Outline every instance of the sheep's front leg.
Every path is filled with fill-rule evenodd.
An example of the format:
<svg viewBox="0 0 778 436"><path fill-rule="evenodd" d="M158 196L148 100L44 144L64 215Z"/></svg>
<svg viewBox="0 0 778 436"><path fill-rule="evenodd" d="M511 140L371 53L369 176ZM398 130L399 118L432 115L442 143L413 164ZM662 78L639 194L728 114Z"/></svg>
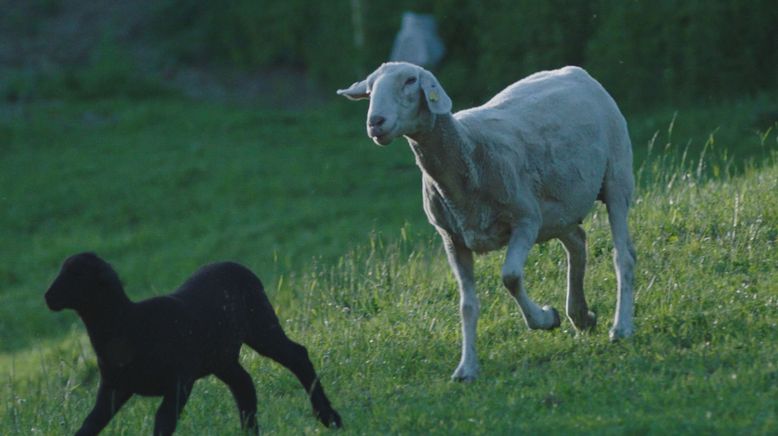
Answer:
<svg viewBox="0 0 778 436"><path fill-rule="evenodd" d="M297 378L308 394L316 417L327 427L336 428L342 427L342 421L340 416L333 408L321 385L306 348L288 338L276 321L274 325L269 325L258 338L250 338L248 344L259 353L276 361L291 371Z"/></svg>
<svg viewBox="0 0 778 436"><path fill-rule="evenodd" d="M624 198L621 202L617 199L606 199L606 203L614 244L614 255L613 259L617 278L617 305L614 324L609 333L610 340L615 340L630 337L634 330L633 322L634 302L633 292L634 270L636 259L636 253L629 234L627 224L628 201Z"/></svg>
<svg viewBox="0 0 778 436"><path fill-rule="evenodd" d="M132 395L131 393L116 390L108 387L102 382L99 387L95 406L85 420L81 427L76 433L77 436L97 435L108 423L116 413L126 402Z"/></svg>
<svg viewBox="0 0 778 436"><path fill-rule="evenodd" d="M536 239L538 230L537 226L530 223L523 223L513 229L509 243L505 261L502 270L502 279L505 286L517 302L528 328L549 330L560 326L560 318L557 310L549 306L540 307L528 297L524 283L524 267L528 254Z"/></svg>
<svg viewBox="0 0 778 436"><path fill-rule="evenodd" d="M479 369L476 347L477 324L480 308L475 289L472 252L468 249L455 243L446 235L442 235L449 263L457 281L460 293L460 308L462 335L462 349L460 362L452 376L452 380L463 381L473 381L477 376Z"/></svg>

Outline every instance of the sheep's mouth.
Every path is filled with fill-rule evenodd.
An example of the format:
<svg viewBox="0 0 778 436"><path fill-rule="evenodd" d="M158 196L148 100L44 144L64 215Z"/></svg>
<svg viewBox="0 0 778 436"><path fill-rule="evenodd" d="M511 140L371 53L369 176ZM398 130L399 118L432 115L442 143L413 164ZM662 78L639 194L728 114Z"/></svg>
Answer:
<svg viewBox="0 0 778 436"><path fill-rule="evenodd" d="M46 296L45 294L45 300L48 307L51 311L57 312L63 310L65 307L64 303L61 302L47 294Z"/></svg>
<svg viewBox="0 0 778 436"><path fill-rule="evenodd" d="M370 138L378 145L383 146L387 145L393 141L396 136L396 125L392 124L386 124L382 126L368 126L367 133Z"/></svg>
<svg viewBox="0 0 778 436"><path fill-rule="evenodd" d="M392 142L394 138L389 134L384 134L380 135L375 135L370 138L376 143L376 144L381 146L385 146Z"/></svg>
<svg viewBox="0 0 778 436"><path fill-rule="evenodd" d="M381 146L385 146L392 142L395 138L394 129L377 129L369 131L369 136L376 144Z"/></svg>

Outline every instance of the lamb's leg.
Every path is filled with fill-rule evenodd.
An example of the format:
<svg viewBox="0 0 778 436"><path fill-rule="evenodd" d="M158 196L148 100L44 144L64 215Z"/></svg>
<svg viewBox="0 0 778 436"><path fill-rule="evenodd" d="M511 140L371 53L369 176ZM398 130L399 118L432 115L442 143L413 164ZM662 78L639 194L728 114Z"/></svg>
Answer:
<svg viewBox="0 0 778 436"><path fill-rule="evenodd" d="M559 238L566 250L568 262L568 283L566 305L566 312L568 317L577 329L580 331L588 329L593 329L596 325L596 315L592 312L588 310L588 306L585 298L583 287L586 262L586 236L585 232L581 226L576 226L571 232Z"/></svg>
<svg viewBox="0 0 778 436"><path fill-rule="evenodd" d="M476 349L477 323L480 310L480 305L475 290L473 253L468 249L453 242L447 235L443 234L443 240L449 263L458 284L460 295L460 310L462 337L461 360L452 376L452 380L463 381L473 381L477 376L479 367Z"/></svg>
<svg viewBox="0 0 778 436"><path fill-rule="evenodd" d="M513 229L509 243L505 261L502 270L502 279L505 286L517 302L528 328L549 330L560 326L560 318L557 310L549 306L540 307L528 297L524 283L524 266L530 250L534 244L537 236L537 226L530 223L523 223Z"/></svg>
<svg viewBox="0 0 778 436"><path fill-rule="evenodd" d="M131 393L120 391L106 387L102 382L98 389L96 403L92 410L83 423L81 428L76 433L77 436L97 435L108 423L116 413L126 402L132 395Z"/></svg>
<svg viewBox="0 0 778 436"><path fill-rule="evenodd" d="M308 394L316 417L326 426L338 428L342 426L341 418L331 405L322 387L305 347L289 339L278 324L262 332L261 339L251 337L248 344L259 353L276 361L291 371L298 379Z"/></svg>
<svg viewBox="0 0 778 436"><path fill-rule="evenodd" d="M258 428L256 420L257 404L256 392L251 377L240 364L237 360L234 363L214 373L215 376L227 384L236 401L241 421L241 428L245 430L247 429L254 434L258 434Z"/></svg>
<svg viewBox="0 0 778 436"><path fill-rule="evenodd" d="M634 330L633 321L633 293L634 267L636 260L636 254L628 231L627 222L628 200L626 196L612 198L608 195L606 202L610 225L614 243L614 263L617 279L617 304L614 324L609 333L611 341L631 336Z"/></svg>
<svg viewBox="0 0 778 436"><path fill-rule="evenodd" d="M155 420L154 435L158 436L162 435L166 436L174 433L178 419L187 401L192 389L193 381L179 381L163 396L163 400L156 413Z"/></svg>

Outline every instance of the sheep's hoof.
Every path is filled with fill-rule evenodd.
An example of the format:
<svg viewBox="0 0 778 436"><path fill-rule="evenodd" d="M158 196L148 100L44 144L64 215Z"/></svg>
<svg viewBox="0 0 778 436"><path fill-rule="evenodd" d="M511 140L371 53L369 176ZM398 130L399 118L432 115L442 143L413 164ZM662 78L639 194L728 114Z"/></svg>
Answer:
<svg viewBox="0 0 778 436"><path fill-rule="evenodd" d="M326 427L334 429L338 429L342 428L342 423L341 418L337 412L332 409L327 410L319 412L317 417Z"/></svg>
<svg viewBox="0 0 778 436"><path fill-rule="evenodd" d="M609 333L609 338L611 342L615 342L629 337L633 335L633 330L631 326L629 327L622 327L614 326Z"/></svg>
<svg viewBox="0 0 778 436"><path fill-rule="evenodd" d="M588 311L586 315L581 319L580 318L575 321L571 320L576 328L580 332L590 331L594 330L597 324L597 317L596 313L592 311Z"/></svg>
<svg viewBox="0 0 778 436"><path fill-rule="evenodd" d="M545 329L550 330L560 327L561 323L561 319L559 313L556 309L552 307L547 305L542 308L544 312L548 312L550 311L553 318L552 317L552 322L549 327Z"/></svg>
<svg viewBox="0 0 778 436"><path fill-rule="evenodd" d="M478 368L466 370L463 366L459 366L452 375L451 378L452 381L469 383L474 381L477 377L478 372Z"/></svg>
<svg viewBox="0 0 778 436"><path fill-rule="evenodd" d="M541 308L542 312L542 319L537 319L531 318L525 315L525 321L529 330L551 330L561 326L561 319L557 309L547 305Z"/></svg>
<svg viewBox="0 0 778 436"><path fill-rule="evenodd" d="M477 377L476 375L452 375L451 380L457 382L469 383L475 381Z"/></svg>

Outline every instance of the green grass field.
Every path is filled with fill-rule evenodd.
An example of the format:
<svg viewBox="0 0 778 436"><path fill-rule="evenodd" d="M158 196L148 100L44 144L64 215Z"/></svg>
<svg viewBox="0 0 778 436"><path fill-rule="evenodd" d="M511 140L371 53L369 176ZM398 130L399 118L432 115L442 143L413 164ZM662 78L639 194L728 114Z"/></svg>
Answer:
<svg viewBox="0 0 778 436"><path fill-rule="evenodd" d="M0 108L0 435L65 434L75 431L91 407L98 378L95 359L81 322L73 313L50 313L41 297L66 255L93 249L116 266L133 300L170 292L201 264L226 258L244 263L260 275L289 335L307 346L333 404L344 419L346 434L778 434L778 137L768 97L702 107L678 108L629 116L639 182L630 222L638 255L636 275L636 336L615 345L606 340L615 306L615 283L606 213L599 205L584 224L589 236L586 294L600 321L595 332L577 336L567 320L553 332L528 331L500 281L501 252L477 258L477 287L482 306L478 345L483 373L472 385L448 381L459 357L458 295L439 243L422 212L419 173L403 140L379 150L364 136L364 106L337 103L296 113L187 101L172 97L157 100L37 103ZM246 350L241 358L257 384L262 430L268 434L328 433L312 418L306 396L290 373ZM198 382L177 431L177 435L238 434L238 414L226 387L209 378ZM537 302L563 309L566 261L560 244L553 242L535 248L527 264L530 293ZM158 400L134 397L111 423L105 434L150 434Z"/></svg>

